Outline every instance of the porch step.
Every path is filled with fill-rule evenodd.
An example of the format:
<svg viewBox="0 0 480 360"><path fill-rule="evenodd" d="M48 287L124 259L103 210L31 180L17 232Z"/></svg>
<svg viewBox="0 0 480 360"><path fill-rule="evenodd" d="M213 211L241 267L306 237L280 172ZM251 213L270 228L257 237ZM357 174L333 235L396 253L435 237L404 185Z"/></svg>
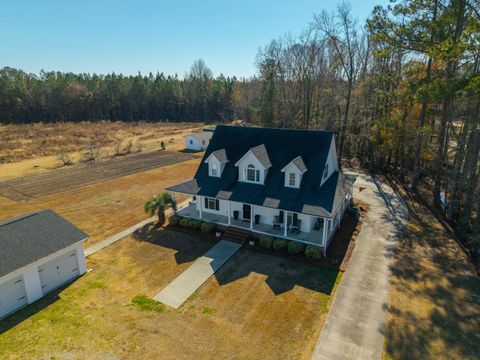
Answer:
<svg viewBox="0 0 480 360"><path fill-rule="evenodd" d="M250 236L250 231L232 227L228 227L225 231L222 238L223 240L227 240L236 243L243 245L248 239Z"/></svg>

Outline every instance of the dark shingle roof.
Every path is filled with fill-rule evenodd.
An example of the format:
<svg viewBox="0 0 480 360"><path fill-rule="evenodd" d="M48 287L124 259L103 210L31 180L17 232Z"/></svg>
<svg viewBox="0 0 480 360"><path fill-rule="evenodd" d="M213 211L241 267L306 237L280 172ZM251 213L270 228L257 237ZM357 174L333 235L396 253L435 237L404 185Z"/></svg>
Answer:
<svg viewBox="0 0 480 360"><path fill-rule="evenodd" d="M235 201L313 215L324 216L331 216L355 181L355 177L336 172L320 187L320 185L330 146L334 136L333 132L319 131L272 129L225 126L218 125L204 156L204 160L213 152L223 148L227 150L230 162L226 164L221 177L212 177L208 175L208 165L202 161L193 179L171 187L168 190L197 195L215 197ZM271 165L264 185L242 182L238 182L238 168L234 164L239 160L250 150L256 147L263 147L268 152L267 156ZM300 189L284 187L284 173L280 171L299 155L308 171L303 174Z"/></svg>
<svg viewBox="0 0 480 360"><path fill-rule="evenodd" d="M0 223L0 277L4 276L49 255L87 238L88 235L60 216L51 210L43 210L43 211L21 216Z"/></svg>

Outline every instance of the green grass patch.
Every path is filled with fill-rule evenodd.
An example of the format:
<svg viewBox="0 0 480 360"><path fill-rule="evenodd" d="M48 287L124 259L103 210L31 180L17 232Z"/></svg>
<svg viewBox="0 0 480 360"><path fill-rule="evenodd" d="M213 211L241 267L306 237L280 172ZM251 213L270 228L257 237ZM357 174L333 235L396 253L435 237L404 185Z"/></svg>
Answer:
<svg viewBox="0 0 480 360"><path fill-rule="evenodd" d="M141 311L149 311L154 312L161 313L165 311L165 306L159 302L152 299L145 295L141 294L136 296L132 299L132 303Z"/></svg>
<svg viewBox="0 0 480 360"><path fill-rule="evenodd" d="M212 309L208 307L204 307L202 311L202 314L207 315L209 315L213 314L213 309Z"/></svg>

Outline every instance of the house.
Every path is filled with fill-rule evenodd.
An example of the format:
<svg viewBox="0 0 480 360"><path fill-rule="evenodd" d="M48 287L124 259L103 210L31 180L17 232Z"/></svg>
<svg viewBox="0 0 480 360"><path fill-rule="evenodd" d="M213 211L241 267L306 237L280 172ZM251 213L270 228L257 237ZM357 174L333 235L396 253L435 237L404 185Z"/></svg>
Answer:
<svg viewBox="0 0 480 360"><path fill-rule="evenodd" d="M213 132L209 131L204 131L202 132L189 134L184 137L185 147L186 150L199 151L203 151L208 147L210 139L212 138L213 134Z"/></svg>
<svg viewBox="0 0 480 360"><path fill-rule="evenodd" d="M345 174L338 169L334 132L239 127L219 125L216 129L194 178L168 188L173 196L177 193L193 196L189 205L176 211L178 215L211 222L224 226L246 229L252 236L269 235L320 247L325 253L331 239L345 211L350 205L355 176Z"/></svg>
<svg viewBox="0 0 480 360"><path fill-rule="evenodd" d="M51 210L45 210L14 218L0 223L0 319L37 300L53 290L86 272L83 242L89 237L85 233Z"/></svg>
<svg viewBox="0 0 480 360"><path fill-rule="evenodd" d="M203 129L204 132L214 132L216 128L216 125L207 125L209 126L205 126Z"/></svg>

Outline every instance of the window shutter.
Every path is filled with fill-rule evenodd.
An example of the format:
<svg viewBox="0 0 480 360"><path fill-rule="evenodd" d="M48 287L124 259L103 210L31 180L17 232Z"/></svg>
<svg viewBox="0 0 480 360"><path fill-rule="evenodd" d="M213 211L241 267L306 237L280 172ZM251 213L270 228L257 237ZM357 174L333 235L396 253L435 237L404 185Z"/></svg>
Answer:
<svg viewBox="0 0 480 360"><path fill-rule="evenodd" d="M215 199L215 207L218 212L219 209L219 200L217 199Z"/></svg>
<svg viewBox="0 0 480 360"><path fill-rule="evenodd" d="M209 208L208 205L208 199L206 196L204 199L205 204L205 208L208 209Z"/></svg>

